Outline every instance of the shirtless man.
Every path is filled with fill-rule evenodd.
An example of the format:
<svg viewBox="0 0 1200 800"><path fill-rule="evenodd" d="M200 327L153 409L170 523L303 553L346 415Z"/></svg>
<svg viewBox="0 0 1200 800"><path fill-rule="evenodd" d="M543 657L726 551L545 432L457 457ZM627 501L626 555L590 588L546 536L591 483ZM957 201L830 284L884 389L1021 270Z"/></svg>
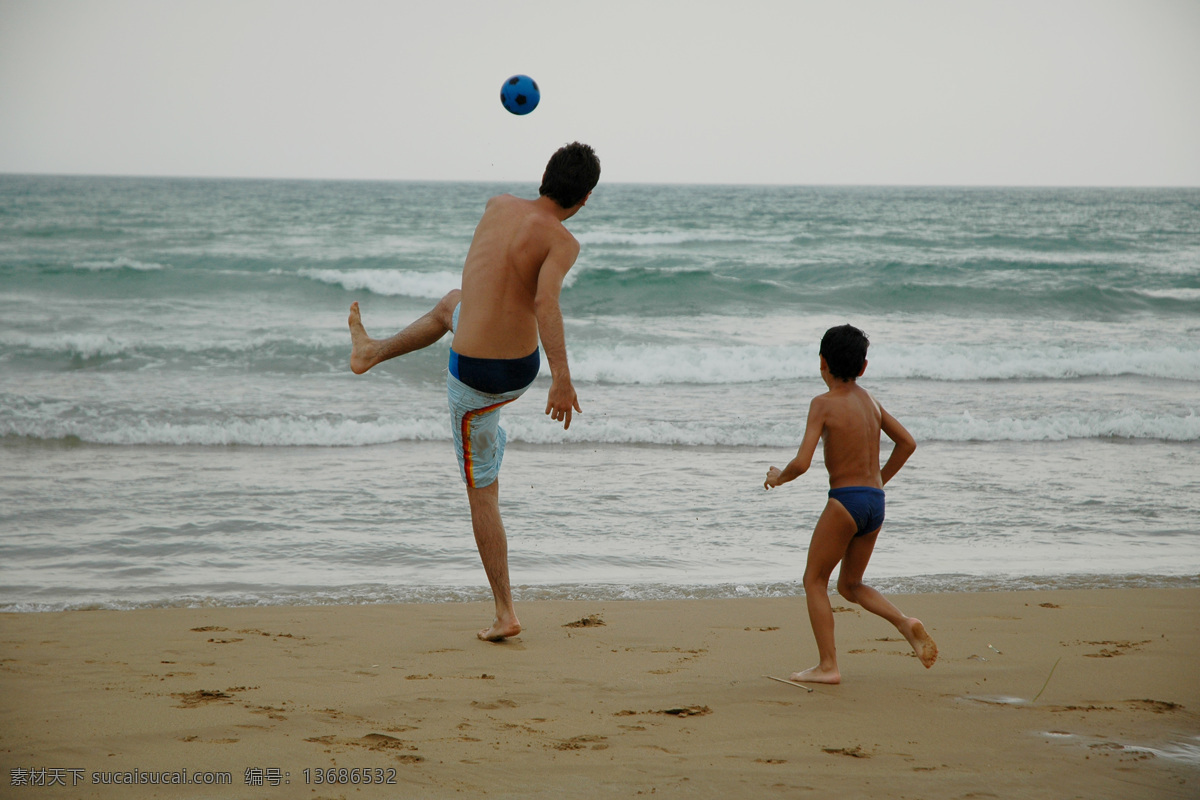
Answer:
<svg viewBox="0 0 1200 800"><path fill-rule="evenodd" d="M568 365L559 296L563 280L577 258L580 245L561 223L582 209L599 178L600 163L591 147L576 142L559 149L547 164L537 200L526 200L505 194L490 199L476 229L463 268L461 290L452 290L429 312L389 339L371 339L362 325L357 301L350 308L349 325L352 339L351 370L360 375L381 362L432 344L453 331L447 388L456 451L471 510L474 535L496 604L493 625L478 632L479 639L496 642L520 633L521 627L513 606L509 578L506 535L499 510L497 478L507 438L499 423L499 408L521 396L540 372L539 337L549 363L551 382L545 413L569 429L573 411L581 412Z"/></svg>
<svg viewBox="0 0 1200 800"><path fill-rule="evenodd" d="M891 622L908 641L922 664L929 669L937 659L937 647L920 620L905 615L875 589L861 582L884 519L884 487L916 449L915 439L855 381L866 371L867 334L849 324L828 329L820 344L820 370L829 391L811 400L805 432L796 457L782 470L770 466L764 485L767 490L798 478L809 469L819 440L824 439L824 461L829 477L829 498L812 534L804 577L806 603L819 654L819 665L791 675L791 681L840 684L834 636L834 618L828 595L828 582L834 567L841 561L837 589L842 597ZM880 431L896 443L885 465L879 468Z"/></svg>

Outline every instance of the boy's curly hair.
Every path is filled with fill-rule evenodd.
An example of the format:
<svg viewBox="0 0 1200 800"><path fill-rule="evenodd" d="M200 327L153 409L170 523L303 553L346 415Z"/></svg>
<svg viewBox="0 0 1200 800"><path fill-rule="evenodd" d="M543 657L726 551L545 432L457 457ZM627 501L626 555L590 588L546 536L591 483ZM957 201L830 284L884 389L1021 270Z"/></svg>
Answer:
<svg viewBox="0 0 1200 800"><path fill-rule="evenodd" d="M865 363L869 340L865 332L853 326L847 324L828 329L821 340L819 354L824 357L830 373L835 377L842 380L854 380L859 376Z"/></svg>
<svg viewBox="0 0 1200 800"><path fill-rule="evenodd" d="M600 162L593 149L588 145L576 142L562 147L552 155L546 167L538 194L550 197L562 208L569 209L581 202L598 183L600 175Z"/></svg>

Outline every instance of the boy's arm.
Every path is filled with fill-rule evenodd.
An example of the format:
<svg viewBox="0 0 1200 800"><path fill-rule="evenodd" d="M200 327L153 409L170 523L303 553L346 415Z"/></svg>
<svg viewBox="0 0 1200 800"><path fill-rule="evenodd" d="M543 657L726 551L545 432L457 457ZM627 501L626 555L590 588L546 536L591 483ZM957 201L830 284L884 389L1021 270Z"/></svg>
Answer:
<svg viewBox="0 0 1200 800"><path fill-rule="evenodd" d="M910 433L893 417L885 410L880 407L881 415L881 429L895 444L890 456L881 470L881 479L884 486L897 473L916 449L916 442Z"/></svg>
<svg viewBox="0 0 1200 800"><path fill-rule="evenodd" d="M559 301L563 280L575 261L579 251L579 245L572 237L551 246L550 251L540 268L535 300L535 313L540 337L550 368L552 380L545 413L556 421L562 421L565 428L569 428L573 411L582 412L571 379L567 358L563 321Z"/></svg>
<svg viewBox="0 0 1200 800"><path fill-rule="evenodd" d="M773 466L769 469L764 488L769 489L791 481L804 474L809 468L824 427L823 405L818 397L811 401L804 436L796 456L781 470Z"/></svg>

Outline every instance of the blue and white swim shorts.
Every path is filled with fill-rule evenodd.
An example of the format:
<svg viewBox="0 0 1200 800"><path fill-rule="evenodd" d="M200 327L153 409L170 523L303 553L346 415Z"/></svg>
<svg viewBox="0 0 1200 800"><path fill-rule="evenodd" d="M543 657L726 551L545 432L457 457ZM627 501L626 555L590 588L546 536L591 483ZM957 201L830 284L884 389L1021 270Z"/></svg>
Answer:
<svg viewBox="0 0 1200 800"><path fill-rule="evenodd" d="M483 488L496 481L502 463L507 437L498 421L501 407L519 398L532 384L540 367L540 353L536 348L530 356L517 359L482 359L463 356L451 350L447 380L447 394L456 453L462 478L469 488ZM456 306L453 320L456 329L459 310Z"/></svg>

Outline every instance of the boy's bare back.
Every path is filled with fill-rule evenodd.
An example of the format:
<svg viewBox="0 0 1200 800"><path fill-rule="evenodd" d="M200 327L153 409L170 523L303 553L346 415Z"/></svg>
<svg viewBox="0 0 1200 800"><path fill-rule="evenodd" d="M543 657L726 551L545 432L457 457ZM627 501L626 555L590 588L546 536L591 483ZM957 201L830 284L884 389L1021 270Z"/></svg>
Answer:
<svg viewBox="0 0 1200 800"><path fill-rule="evenodd" d="M501 195L490 199L475 232L463 269L461 311L453 345L457 353L482 358L519 358L527 355L537 347L538 333L535 306L543 270L548 268L556 274L555 290L579 253L579 245L554 212L558 207L548 198L527 200L508 195Z"/></svg>
<svg viewBox="0 0 1200 800"><path fill-rule="evenodd" d="M829 474L830 488L850 486L866 486L882 488L879 463L879 448L882 413L880 408L868 392L852 382L846 382L813 399L810 409L810 421L815 415L820 421L825 466Z"/></svg>
<svg viewBox="0 0 1200 800"><path fill-rule="evenodd" d="M832 376L822 358L822 376L829 390L811 400L804 434L796 456L782 471L774 467L769 470L765 487L770 488L791 481L808 471L818 443L823 442L824 461L829 477L830 488L859 487L883 488L915 448L915 442L906 429L876 402L870 394L853 380L844 380ZM879 464L880 438L881 432L898 445L882 470Z"/></svg>

